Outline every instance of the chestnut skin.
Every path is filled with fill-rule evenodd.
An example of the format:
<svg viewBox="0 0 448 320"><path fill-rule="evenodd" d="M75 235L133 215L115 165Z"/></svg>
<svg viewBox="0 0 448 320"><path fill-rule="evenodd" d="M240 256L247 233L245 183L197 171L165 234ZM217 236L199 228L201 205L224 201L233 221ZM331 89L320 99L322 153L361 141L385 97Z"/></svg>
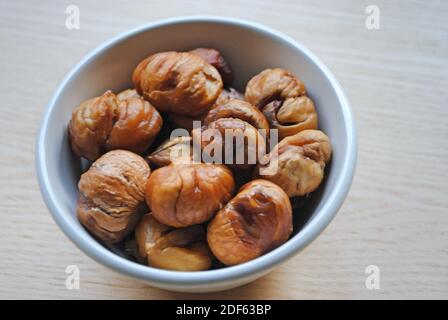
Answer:
<svg viewBox="0 0 448 320"><path fill-rule="evenodd" d="M92 233L97 237L107 243L115 243L120 241L132 231L142 214L146 210L145 201L145 187L150 174L150 168L143 158L131 152L123 150L113 150L103 155L92 164L88 171L82 174L78 186L80 194L78 201L77 213L79 221Z"/></svg>
<svg viewBox="0 0 448 320"><path fill-rule="evenodd" d="M216 104L206 115L203 120L204 125L208 125L212 122L218 119L223 118L237 118L247 122L254 127L258 129L266 130L267 134L269 130L269 124L262 112L258 109L247 102L241 100L235 99L231 99L226 102L222 104Z"/></svg>
<svg viewBox="0 0 448 320"><path fill-rule="evenodd" d="M258 165L254 172L254 176L269 180L277 184L291 197L307 195L317 189L324 177L324 170L331 157L331 146L329 138L322 132L318 130L304 130L294 135L287 137L280 141L272 151L267 155L262 164Z"/></svg>
<svg viewBox="0 0 448 320"><path fill-rule="evenodd" d="M289 98L283 101L274 101L263 107L263 113L270 124L270 127L278 130L278 136L280 140L288 136L293 135L301 131L309 129L317 129L318 125L318 119L314 104L310 98L306 96L299 96L301 97Z"/></svg>
<svg viewBox="0 0 448 320"><path fill-rule="evenodd" d="M134 71L132 76L133 82L138 93L142 95L162 112L167 112L182 115L195 116L205 113L215 102L222 90L223 84L219 72L202 58L196 54L185 52L177 52L171 51L157 53L152 55L140 62Z"/></svg>
<svg viewBox="0 0 448 320"><path fill-rule="evenodd" d="M178 229L162 224L155 219L151 213L147 213L142 218L135 230L135 237L139 255L146 260L148 265L163 269L182 271L197 271L209 269L212 263L212 255L207 245L204 227L197 225Z"/></svg>
<svg viewBox="0 0 448 320"><path fill-rule="evenodd" d="M147 159L151 165L158 167L162 167L178 162L188 162L192 161L193 150L192 143L192 138L188 136L181 136L175 137L165 140L154 152L147 156Z"/></svg>
<svg viewBox="0 0 448 320"><path fill-rule="evenodd" d="M237 118L220 118L192 131L192 137L194 142L196 141L201 147L203 156L202 158L204 162L211 161L219 161L234 169L243 170L247 170L257 163L260 158L266 153L266 144L265 137L253 126L247 122ZM226 134L236 137L230 145L226 144ZM232 163L226 159L226 155L228 156L233 155ZM221 152L220 158L216 156L215 152ZM209 161L205 156L211 157Z"/></svg>
<svg viewBox="0 0 448 320"><path fill-rule="evenodd" d="M208 225L207 240L212 253L225 265L235 265L252 260L274 249L287 241L292 232L292 210L289 198L283 190L275 184L266 180L258 179L245 184L234 198L228 202L226 206L220 210Z"/></svg>
<svg viewBox="0 0 448 320"><path fill-rule="evenodd" d="M231 171L223 165L206 164L200 163L179 164L175 163L158 169L153 172L146 185L146 201L154 216L161 223L174 227L184 227L202 223L209 220L232 196L235 186L235 182Z"/></svg>
<svg viewBox="0 0 448 320"><path fill-rule="evenodd" d="M122 149L129 150L138 153L143 153L151 144L161 129L163 120L159 113L151 104L140 97L133 95L132 89L124 93L121 93L117 96L110 91L105 92L103 95L83 102L73 113L68 127L69 137L73 151L78 155L92 161L96 160L99 156L109 150Z"/></svg>
<svg viewBox="0 0 448 320"><path fill-rule="evenodd" d="M190 52L198 55L210 64L217 69L221 76L224 84L226 86L230 85L233 81L233 72L230 66L219 51L215 49L209 48L197 48L190 51Z"/></svg>
<svg viewBox="0 0 448 320"><path fill-rule="evenodd" d="M306 94L306 90L304 84L295 76L290 72L284 69L278 68L270 68L264 70L249 80L246 86L245 95L245 100L257 107L260 108L273 101L278 100L285 100L288 98L292 98L304 95Z"/></svg>

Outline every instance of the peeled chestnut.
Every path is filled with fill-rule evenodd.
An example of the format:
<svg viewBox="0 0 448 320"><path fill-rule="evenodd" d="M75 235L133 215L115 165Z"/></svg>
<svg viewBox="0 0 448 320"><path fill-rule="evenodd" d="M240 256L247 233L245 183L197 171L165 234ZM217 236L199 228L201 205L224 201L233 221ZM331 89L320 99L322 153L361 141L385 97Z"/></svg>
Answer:
<svg viewBox="0 0 448 320"><path fill-rule="evenodd" d="M223 81L224 85L227 86L231 84L233 80L233 74L232 70L230 66L218 50L209 48L196 48L190 52L198 55L206 61L217 69L221 76Z"/></svg>
<svg viewBox="0 0 448 320"><path fill-rule="evenodd" d="M191 161L192 157L192 138L188 136L180 136L165 140L158 148L147 157L148 161L153 165L160 167L169 165L173 163L184 162Z"/></svg>
<svg viewBox="0 0 448 320"><path fill-rule="evenodd" d="M224 163L232 168L244 170L249 168L253 165L257 163L259 158L265 154L266 150L266 144L265 137L253 126L247 122L237 118L220 118L192 131L193 143L197 142L200 146L202 150L202 159L204 162L219 163Z"/></svg>
<svg viewBox="0 0 448 320"><path fill-rule="evenodd" d="M169 121L177 128L182 128L191 131L194 126L194 121L203 121L204 114L194 116L182 115L171 113L168 117ZM223 89L221 93L215 103L210 110L215 108L216 106L220 106L225 104L234 99L244 100L244 96L233 88Z"/></svg>
<svg viewBox="0 0 448 320"><path fill-rule="evenodd" d="M183 115L195 116L205 113L215 102L221 92L223 85L221 77L218 71L197 54L186 52L176 52L172 51L157 53L152 55L140 62L134 71L133 76L133 81L139 94L141 94L149 101L161 111Z"/></svg>
<svg viewBox="0 0 448 320"><path fill-rule="evenodd" d="M267 155L262 164L258 165L255 171L255 176L272 181L281 187L287 193L289 197L306 195L314 191L320 184L324 177L324 171L326 163L330 160L331 154L331 145L328 137L322 132L318 130L304 130L294 135L287 137L280 141L272 151Z"/></svg>
<svg viewBox="0 0 448 320"><path fill-rule="evenodd" d="M144 198L145 194L145 187L150 174L150 169L145 160L138 155L124 150L113 150L103 155L91 165L88 171L81 175L78 185L80 194L78 201L77 214L80 222L98 238L108 243L114 243L120 241L133 230L141 215L146 209Z"/></svg>
<svg viewBox="0 0 448 320"><path fill-rule="evenodd" d="M235 197L229 201L225 207L220 210L208 225L207 240L212 253L223 263L227 265L236 265L256 258L270 251L284 243L292 233L292 210L289 198L283 190L275 184L266 180L258 179L250 182L243 186Z"/></svg>
<svg viewBox="0 0 448 320"><path fill-rule="evenodd" d="M156 219L164 224L175 227L183 227L202 223L210 219L216 211L220 209L231 197L233 193L235 184L233 176L231 171L223 165L219 165L198 163L192 163L188 164L172 164L168 166L162 167L154 171L148 181L146 188L146 201Z"/></svg>
<svg viewBox="0 0 448 320"><path fill-rule="evenodd" d="M156 109L148 102L137 96L130 95L132 92L127 92L118 96L108 91L100 96L83 102L73 113L68 128L69 136L72 148L77 155L93 161L106 151L117 149L124 149L139 153L143 153L152 143L162 126L162 118Z"/></svg>
<svg viewBox="0 0 448 320"><path fill-rule="evenodd" d="M269 124L262 112L258 109L247 102L240 100L232 99L222 104L216 104L205 116L203 121L205 125L209 125L213 121L223 118L237 118L245 121L257 129L261 129L266 130L267 134L269 130Z"/></svg>
<svg viewBox="0 0 448 320"><path fill-rule="evenodd" d="M245 96L245 100L259 108L263 107L267 104L273 101L278 100L282 101L287 99L301 96L306 94L305 85L289 71L279 68L273 68L271 69L266 69L249 80L246 87Z"/></svg>
<svg viewBox="0 0 448 320"><path fill-rule="evenodd" d="M244 100L244 95L235 89L233 88L224 88L218 98L215 103L215 105L221 105L233 99Z"/></svg>
<svg viewBox="0 0 448 320"><path fill-rule="evenodd" d="M276 100L263 107L263 113L270 123L270 127L278 130L278 134L279 140L307 129L317 129L318 123L317 113L316 112L312 100L306 96L299 96L301 97L289 98L283 101Z"/></svg>
<svg viewBox="0 0 448 320"><path fill-rule="evenodd" d="M105 147L109 134L112 129L118 106L118 102L115 95L112 92L108 91L100 96L83 102L73 113L68 127L68 131L72 149L77 155L93 161L99 157L105 151Z"/></svg>
<svg viewBox="0 0 448 320"><path fill-rule="evenodd" d="M212 256L206 243L205 231L203 227L199 225L176 229L160 223L155 219L151 213L148 213L143 216L135 231L135 237L139 253L141 257L147 260L148 265L159 268L172 270L185 271L197 271L210 269Z"/></svg>

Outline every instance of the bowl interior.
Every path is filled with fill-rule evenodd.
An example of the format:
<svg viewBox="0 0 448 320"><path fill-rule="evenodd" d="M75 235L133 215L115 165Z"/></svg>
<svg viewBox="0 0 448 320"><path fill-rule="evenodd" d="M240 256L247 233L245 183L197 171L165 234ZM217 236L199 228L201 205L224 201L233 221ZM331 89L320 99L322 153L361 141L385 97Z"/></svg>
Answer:
<svg viewBox="0 0 448 320"><path fill-rule="evenodd" d="M313 221L337 188L340 175L347 160L349 134L340 97L326 74L316 62L303 51L283 39L251 27L231 23L203 21L192 21L167 24L129 34L118 41L113 41L83 61L66 80L56 95L48 112L47 122L43 132L42 146L43 158L48 191L56 196L50 200L55 202L59 212L53 214L63 215L65 220L69 221L73 230L92 243L97 242L79 223L76 217L77 184L82 168L81 162L74 156L69 147L66 128L72 112L82 101L101 94L109 89L115 92L132 87L131 74L138 62L152 53L171 50L183 51L199 47L212 47L220 50L233 67L236 81L233 86L244 92L245 83L253 76L268 67L280 67L290 70L302 80L315 103L319 117L319 127L330 137L333 148L332 160L326 170L326 180L314 194L306 206L295 210L295 237L300 237L304 227Z"/></svg>

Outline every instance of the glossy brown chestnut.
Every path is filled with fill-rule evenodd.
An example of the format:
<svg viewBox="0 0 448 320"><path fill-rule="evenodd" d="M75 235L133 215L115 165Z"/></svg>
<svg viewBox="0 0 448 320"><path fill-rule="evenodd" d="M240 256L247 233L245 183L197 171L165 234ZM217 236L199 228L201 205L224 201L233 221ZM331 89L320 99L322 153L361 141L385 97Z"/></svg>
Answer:
<svg viewBox="0 0 448 320"><path fill-rule="evenodd" d="M174 163L191 161L192 157L192 138L188 136L179 136L181 137L176 137L165 140L155 151L150 154L147 158L151 165L158 167L166 166Z"/></svg>
<svg viewBox="0 0 448 320"><path fill-rule="evenodd" d="M164 224L175 227L184 227L202 223L208 220L231 198L234 191L235 184L233 176L231 171L223 165L197 163L189 164L172 164L168 166L162 167L154 171L148 181L146 188L146 201L156 219Z"/></svg>
<svg viewBox="0 0 448 320"><path fill-rule="evenodd" d="M133 81L138 93L142 95L162 112L166 112L184 115L193 116L205 113L215 102L222 90L223 85L221 77L216 69L202 58L196 54L185 52L176 52L175 51L156 53L141 61L134 71L133 76Z"/></svg>
<svg viewBox="0 0 448 320"><path fill-rule="evenodd" d="M328 137L322 132L318 130L304 130L294 135L284 138L267 156L263 165L258 165L255 171L255 176L272 181L281 187L287 193L289 197L306 195L314 191L322 182L326 163L330 160L331 154L331 145Z"/></svg>
<svg viewBox="0 0 448 320"><path fill-rule="evenodd" d="M171 270L186 271L195 271L206 270L210 268L212 260L212 256L206 242L205 231L201 225L197 225L184 228L176 229L160 223L155 219L151 213L148 213L143 216L135 231L135 238L140 256L146 260L148 265L159 268Z"/></svg>
<svg viewBox="0 0 448 320"><path fill-rule="evenodd" d="M207 113L203 120L204 125L208 125L212 122L222 118L237 118L247 122L254 127L258 129L266 130L267 134L269 131L269 124L262 112L258 109L247 102L240 100L235 99L231 99L221 105L217 104Z"/></svg>
<svg viewBox="0 0 448 320"><path fill-rule="evenodd" d="M207 240L212 253L223 263L227 265L236 265L256 258L270 251L284 243L292 233L292 211L290 201L285 192L275 184L266 180L258 179L250 182L243 186L235 197L227 203L225 207L220 210L209 224L207 232Z"/></svg>
<svg viewBox="0 0 448 320"><path fill-rule="evenodd" d="M193 143L198 143L202 150L202 161L216 163L224 163L230 167L236 169L245 170L257 163L259 158L265 154L266 150L266 144L265 137L253 126L247 122L237 118L220 118L192 131Z"/></svg>
<svg viewBox="0 0 448 320"><path fill-rule="evenodd" d="M245 100L257 107L260 108L273 101L278 100L282 101L287 99L305 95L306 93L305 87L303 83L289 71L279 68L274 68L270 69L266 69L249 80L246 87L245 96Z"/></svg>
<svg viewBox="0 0 448 320"><path fill-rule="evenodd" d="M289 98L283 101L279 101L279 100L271 102L262 108L263 112L270 124L270 127L278 130L278 136L280 140L286 137L308 129L317 129L318 125L318 118L312 101L307 95L294 98Z"/></svg>
<svg viewBox="0 0 448 320"><path fill-rule="evenodd" d="M124 149L139 153L143 153L152 143L162 126L162 118L156 109L148 102L137 96L133 96L130 91L121 94L119 99L113 92L108 91L101 96L88 100L80 105L73 113L68 128L69 136L72 148L77 155L93 161L106 151L117 149Z"/></svg>
<svg viewBox="0 0 448 320"><path fill-rule="evenodd" d="M150 168L143 158L131 152L123 150L114 150L105 154L93 163L89 170L82 174L78 186L80 193L77 210L78 217L81 223L98 238L108 243L119 242L132 231L146 207L144 201L145 187L150 174Z"/></svg>
<svg viewBox="0 0 448 320"><path fill-rule="evenodd" d="M68 131L72 149L77 155L92 161L98 158L101 154L105 152L105 145L113 126L118 106L118 100L112 92L108 91L101 96L85 101L78 107L74 111L68 126Z"/></svg>

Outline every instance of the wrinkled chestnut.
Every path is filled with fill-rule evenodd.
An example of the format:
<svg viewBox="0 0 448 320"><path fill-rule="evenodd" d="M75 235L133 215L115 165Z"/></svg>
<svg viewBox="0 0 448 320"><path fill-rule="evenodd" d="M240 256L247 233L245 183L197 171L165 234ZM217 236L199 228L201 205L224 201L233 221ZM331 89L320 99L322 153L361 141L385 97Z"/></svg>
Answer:
<svg viewBox="0 0 448 320"><path fill-rule="evenodd" d="M108 243L120 242L124 237L132 231L141 215L146 209L144 198L146 184L150 174L150 168L143 158L131 152L123 150L114 150L105 154L93 163L89 170L82 174L78 186L80 194L78 202L77 214L81 223L98 238Z"/></svg>
<svg viewBox="0 0 448 320"><path fill-rule="evenodd" d="M186 271L195 271L206 270L210 268L212 260L211 254L206 243L205 232L204 228L199 225L176 229L162 224L155 219L151 213L148 213L143 216L135 231L135 237L139 253L142 258L146 259L148 265L159 268L171 270Z"/></svg>
<svg viewBox="0 0 448 320"><path fill-rule="evenodd" d="M301 96L306 94L305 86L301 81L290 72L286 70L278 68L273 68L271 69L266 69L249 80L246 87L245 96L245 100L257 107L260 108L273 101L278 100L282 101L287 99Z"/></svg>
<svg viewBox="0 0 448 320"><path fill-rule="evenodd" d="M139 153L144 152L152 143L162 126L162 118L158 112L149 102L145 101L139 97L129 96L130 92L121 95L120 99L111 92L109 91L100 96L83 102L73 113L68 128L69 136L72 148L77 155L93 161L106 151L117 149L124 149Z"/></svg>
<svg viewBox="0 0 448 320"><path fill-rule="evenodd" d="M150 154L147 158L150 164L154 165L158 167L166 166L180 161L186 162L191 160L192 156L192 138L188 136L181 136L165 140L155 151Z"/></svg>
<svg viewBox="0 0 448 320"><path fill-rule="evenodd" d="M253 165L257 163L258 159L266 152L266 141L262 134L253 126L247 122L236 118L220 118L192 131L193 141L199 144L202 150L202 160L205 162L220 163L224 163L232 168L244 170L249 168Z"/></svg>
<svg viewBox="0 0 448 320"><path fill-rule="evenodd" d="M230 66L226 61L218 50L209 48L198 48L191 51L190 52L198 55L206 61L217 69L221 76L224 84L226 86L230 85L233 81L233 74L232 70Z"/></svg>
<svg viewBox="0 0 448 320"><path fill-rule="evenodd" d="M294 98L289 98L283 101L274 101L264 106L262 110L270 124L270 127L278 130L278 134L279 140L307 129L317 129L318 123L317 114L312 101L307 95Z"/></svg>
<svg viewBox="0 0 448 320"><path fill-rule="evenodd" d="M160 168L154 171L148 181L146 188L146 201L156 219L164 224L175 227L183 227L202 223L210 219L216 211L220 209L231 197L233 193L235 184L231 171L222 165L218 165L198 163L193 163L189 164L174 164Z"/></svg>
<svg viewBox="0 0 448 320"><path fill-rule="evenodd" d="M233 88L224 88L215 103L215 105L221 105L227 103L228 101L233 99L244 100L244 95L235 89Z"/></svg>
<svg viewBox="0 0 448 320"><path fill-rule="evenodd" d="M171 113L173 114L169 114L168 118L175 128L182 128L191 131L194 125L193 121L203 121L204 115L198 115L194 116L182 115ZM233 88L223 89L221 93L215 103L212 109L218 106L225 104L231 100L236 99L240 100L244 100L244 96Z"/></svg>
<svg viewBox="0 0 448 320"><path fill-rule="evenodd" d="M250 182L243 186L235 197L227 203L225 207L220 210L208 225L207 240L212 253L223 263L227 265L236 265L256 258L270 251L284 243L292 233L292 211L290 201L285 192L274 183L259 179Z"/></svg>
<svg viewBox="0 0 448 320"><path fill-rule="evenodd" d="M216 69L202 58L196 54L185 52L175 52L174 51L157 53L152 55L140 62L134 71L133 76L133 81L137 91L141 94L162 112L168 112L177 114L193 116L203 114L213 105L221 92L223 85L221 77Z"/></svg>
<svg viewBox="0 0 448 320"><path fill-rule="evenodd" d="M304 130L294 135L284 138L267 156L267 161L257 167L255 171L255 176L272 181L281 187L287 193L289 197L306 195L312 192L319 186L323 179L325 166L330 159L331 155L331 145L328 137L322 132L318 130Z"/></svg>
<svg viewBox="0 0 448 320"><path fill-rule="evenodd" d="M208 125L212 122L219 119L224 118L237 118L247 122L254 127L258 129L265 129L267 134L269 130L269 124L262 112L258 109L247 102L240 100L234 99L220 105L215 105L205 116L203 121L204 125Z"/></svg>

